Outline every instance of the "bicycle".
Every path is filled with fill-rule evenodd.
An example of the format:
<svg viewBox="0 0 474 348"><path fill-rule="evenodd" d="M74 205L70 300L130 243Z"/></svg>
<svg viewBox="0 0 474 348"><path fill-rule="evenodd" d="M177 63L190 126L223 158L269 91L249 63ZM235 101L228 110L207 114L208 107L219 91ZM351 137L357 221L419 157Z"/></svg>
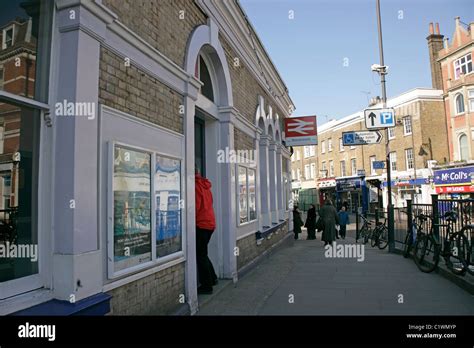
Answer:
<svg viewBox="0 0 474 348"><path fill-rule="evenodd" d="M373 231L371 237L371 246L373 247L377 246L381 250L385 249L388 245L388 234L387 219L385 219L383 223L381 222L377 222L377 225Z"/></svg>
<svg viewBox="0 0 474 348"><path fill-rule="evenodd" d="M403 255L406 259L409 256L412 249L416 241L416 236L420 234L422 231L422 224L429 218L428 216L423 214L419 214L413 219L412 226L411 230L407 230L407 232L404 245ZM418 219L419 223L416 223Z"/></svg>
<svg viewBox="0 0 474 348"><path fill-rule="evenodd" d="M359 215L363 222L363 224L359 231L359 237L357 240L362 238L363 240L363 244L366 244L371 236L373 231L372 230L371 225L372 223L366 219L363 215Z"/></svg>
<svg viewBox="0 0 474 348"><path fill-rule="evenodd" d="M461 245L466 245L465 252L460 254L460 260L466 272L474 276L474 224L470 224L463 227L459 233L458 239L457 243Z"/></svg>
<svg viewBox="0 0 474 348"><path fill-rule="evenodd" d="M444 258L446 265L454 274L463 275L466 273L466 269L461 262L460 252L464 256L466 245L459 232L453 232L451 225L457 221L457 213L453 211L447 211L442 217L446 219L447 224L434 224L434 217L430 217L433 222L429 233L427 235L422 229L417 234L417 239L414 246L414 259L415 263L422 272L429 273L433 271L437 268L439 261L441 255ZM439 240L439 236L434 233L436 226L441 227L446 227L446 234L443 241L443 248L441 248L441 244ZM455 267L453 260L458 260L462 267Z"/></svg>

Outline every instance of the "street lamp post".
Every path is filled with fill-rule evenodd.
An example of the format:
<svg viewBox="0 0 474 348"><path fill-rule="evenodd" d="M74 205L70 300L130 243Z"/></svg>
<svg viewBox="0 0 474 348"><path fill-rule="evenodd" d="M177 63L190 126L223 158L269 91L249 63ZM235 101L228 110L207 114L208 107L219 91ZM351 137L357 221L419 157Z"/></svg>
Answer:
<svg viewBox="0 0 474 348"><path fill-rule="evenodd" d="M391 173L390 152L390 140L388 134L389 131L387 127L386 132L386 156L387 178L387 184L388 198L387 202L388 226L389 252L394 252L395 247L394 238L394 219L392 201ZM380 0L376 0L377 21L378 31L379 50L380 56L380 66L379 73L381 78L382 100L383 104L383 108L386 108L387 100L386 92L385 75L387 74L386 69L384 62L383 45L382 32L381 21L380 4Z"/></svg>

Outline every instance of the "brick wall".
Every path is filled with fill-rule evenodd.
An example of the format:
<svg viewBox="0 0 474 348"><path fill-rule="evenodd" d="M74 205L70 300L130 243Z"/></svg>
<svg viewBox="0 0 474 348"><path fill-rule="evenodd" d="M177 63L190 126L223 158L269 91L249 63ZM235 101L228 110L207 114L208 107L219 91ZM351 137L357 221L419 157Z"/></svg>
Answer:
<svg viewBox="0 0 474 348"><path fill-rule="evenodd" d="M235 150L246 150L251 151L255 150L254 140L253 138L237 128L234 128L234 144Z"/></svg>
<svg viewBox="0 0 474 348"><path fill-rule="evenodd" d="M181 67L184 67L185 54L187 42L191 33L197 25L207 24L207 17L192 0L161 0L157 1L143 0L103 0L103 4L117 14L120 21L139 36L174 62ZM185 17L183 19L179 18L181 14Z"/></svg>
<svg viewBox="0 0 474 348"><path fill-rule="evenodd" d="M112 290L107 293L112 296L110 304L112 308L108 315L164 315L173 314L177 309L183 305L180 301L180 295L185 293L185 287L184 276L185 274L184 263L179 264L171 267L141 279Z"/></svg>
<svg viewBox="0 0 474 348"><path fill-rule="evenodd" d="M255 124L255 117L258 104L258 95L264 96L266 109L270 105L273 110L274 119L277 112L280 116L280 120L282 120L285 114L271 101L270 97L257 81L238 55L234 51L222 35L219 36L220 41L224 49L229 67L231 77L233 93L234 107L248 120L253 124ZM239 65L235 67L235 59L238 58Z"/></svg>
<svg viewBox="0 0 474 348"><path fill-rule="evenodd" d="M99 102L103 104L130 114L177 132L183 134L183 122L180 113L180 107L183 103L183 97L175 91L171 89L154 78L146 74L133 65L126 67L124 57L121 57L102 47L100 55L99 98Z"/></svg>
<svg viewBox="0 0 474 348"><path fill-rule="evenodd" d="M237 241L237 246L239 249L239 255L237 258L237 269L240 270L245 266L274 245L276 244L284 238L288 232L288 223L284 223L278 230L277 233L272 233L269 239L265 238L260 245L257 245L255 234L250 235Z"/></svg>

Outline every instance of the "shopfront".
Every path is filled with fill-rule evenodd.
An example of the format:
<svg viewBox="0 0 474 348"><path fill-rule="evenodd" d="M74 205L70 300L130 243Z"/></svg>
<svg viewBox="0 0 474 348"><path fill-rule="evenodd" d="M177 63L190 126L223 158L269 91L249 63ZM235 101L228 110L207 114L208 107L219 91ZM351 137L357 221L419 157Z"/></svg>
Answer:
<svg viewBox="0 0 474 348"><path fill-rule="evenodd" d="M336 179L334 178L322 178L317 181L317 187L319 191L319 204L321 207L326 199L331 199L334 203L336 199Z"/></svg>
<svg viewBox="0 0 474 348"><path fill-rule="evenodd" d="M434 178L433 178L436 191L440 199L463 199L474 198L474 166L464 166L466 167L461 167L438 170L434 170Z"/></svg>
<svg viewBox="0 0 474 348"><path fill-rule="evenodd" d="M336 179L336 205L339 209L345 201L349 206L349 212L355 213L358 208L362 208L362 212L368 211L369 205L368 207L369 198L368 191L365 180L359 176L355 177L352 177Z"/></svg>

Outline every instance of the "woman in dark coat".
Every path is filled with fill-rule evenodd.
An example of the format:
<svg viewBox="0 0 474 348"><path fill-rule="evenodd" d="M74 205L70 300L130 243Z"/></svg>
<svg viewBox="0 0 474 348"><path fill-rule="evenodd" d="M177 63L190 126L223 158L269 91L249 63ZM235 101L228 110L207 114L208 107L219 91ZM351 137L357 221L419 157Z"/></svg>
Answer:
<svg viewBox="0 0 474 348"><path fill-rule="evenodd" d="M338 214L336 209L333 205L331 200L326 200L324 206L320 210L320 216L324 224L324 229L322 235L322 239L325 243L325 245L330 244L335 240L336 236L336 224L339 224Z"/></svg>
<svg viewBox="0 0 474 348"><path fill-rule="evenodd" d="M307 238L308 240L312 240L316 239L316 209L315 207L312 203L307 213L307 217L306 221L305 226L306 227L308 232L308 236Z"/></svg>
<svg viewBox="0 0 474 348"><path fill-rule="evenodd" d="M303 224L300 211L299 212L298 207L299 206L295 205L293 211L293 218L294 234L294 238L295 240L298 239L298 234L301 233L301 227Z"/></svg>

